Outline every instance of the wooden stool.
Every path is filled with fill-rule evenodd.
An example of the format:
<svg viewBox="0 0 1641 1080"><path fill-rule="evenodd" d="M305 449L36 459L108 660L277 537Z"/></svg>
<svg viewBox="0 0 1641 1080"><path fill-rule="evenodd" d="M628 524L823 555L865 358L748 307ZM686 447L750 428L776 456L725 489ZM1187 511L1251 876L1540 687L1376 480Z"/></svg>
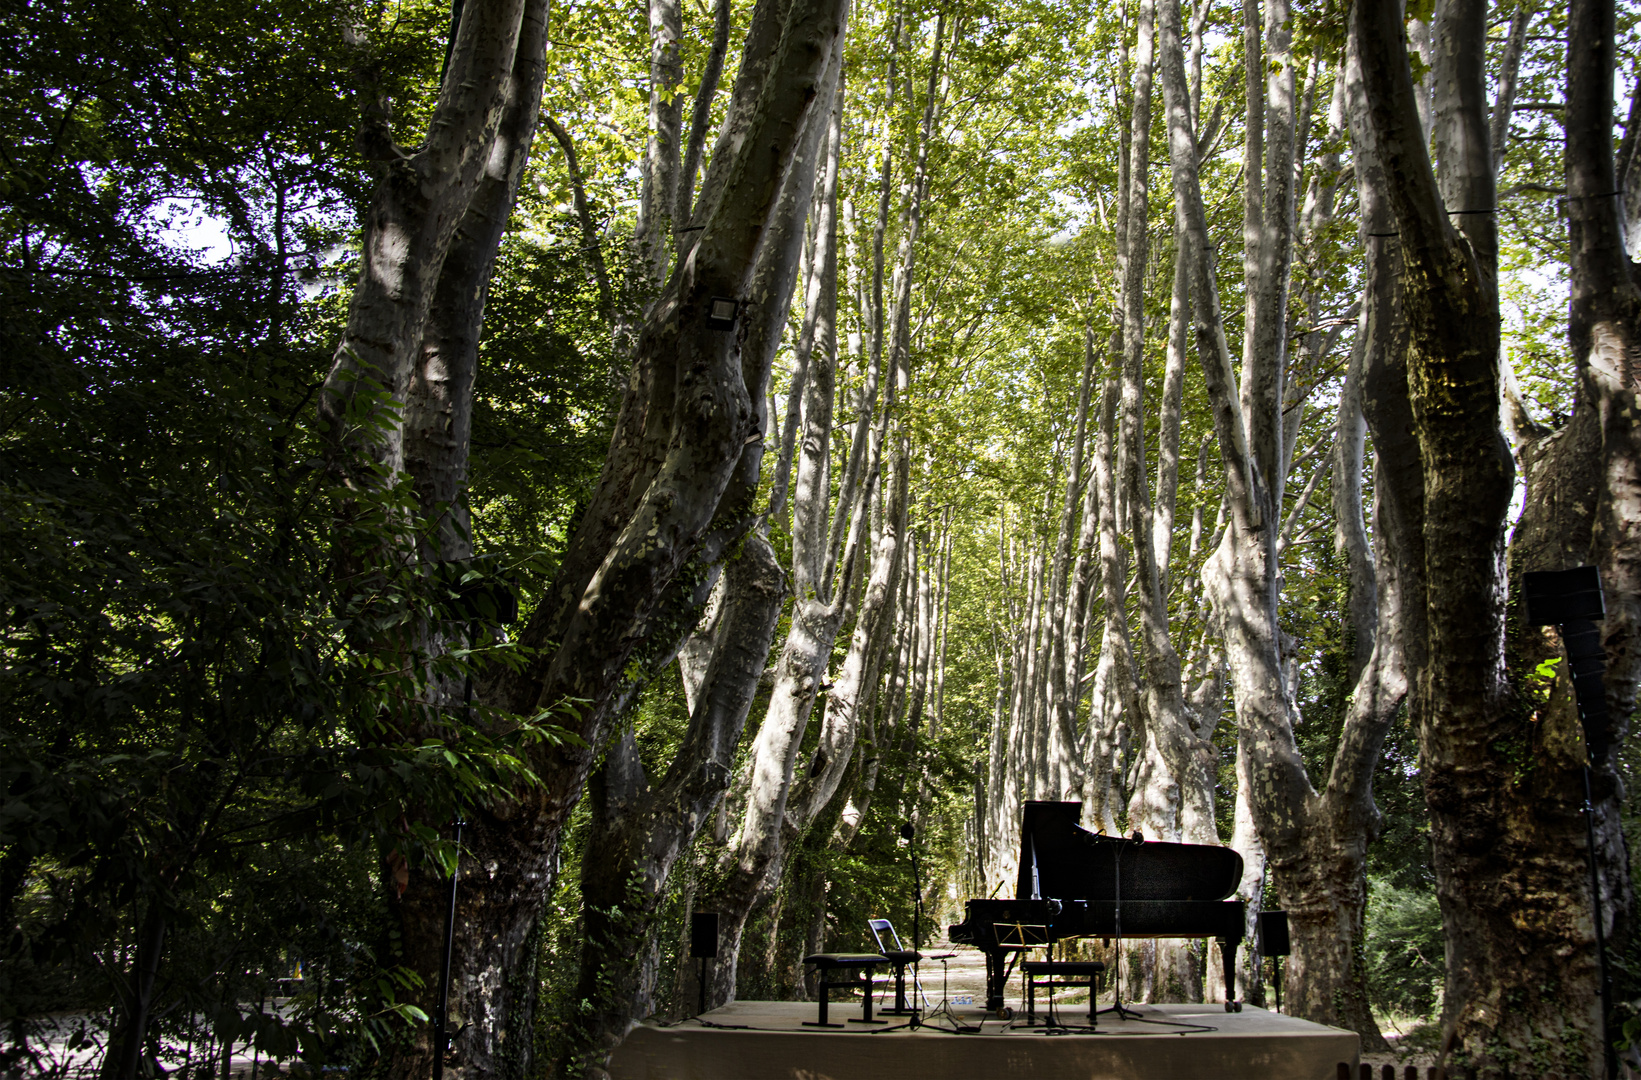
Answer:
<svg viewBox="0 0 1641 1080"><path fill-rule="evenodd" d="M1097 961L1076 961L1028 960L1021 963L1027 986L1027 1026L1034 1025L1034 1005L1035 989L1041 985L1048 993L1048 1016L1045 1020L1045 1026L1060 1026L1055 1016L1052 993L1055 988L1070 988L1087 985L1089 992L1089 1021L1091 1026L1096 1023L1095 987L1098 979L1105 969L1105 965Z"/></svg>
<svg viewBox="0 0 1641 1080"><path fill-rule="evenodd" d="M819 977L818 988L819 1009L817 1022L804 1021L802 1025L832 1028L844 1027L843 1023L828 1023L828 992L835 988L858 987L863 989L863 1017L851 1018L849 1022L870 1024L887 1022L872 1018L872 992L871 974L875 967L889 962L884 955L873 953L819 953L806 956L803 963L815 966ZM833 979L833 972L847 972L850 977L846 979ZM864 978L855 978L855 972L863 973Z"/></svg>

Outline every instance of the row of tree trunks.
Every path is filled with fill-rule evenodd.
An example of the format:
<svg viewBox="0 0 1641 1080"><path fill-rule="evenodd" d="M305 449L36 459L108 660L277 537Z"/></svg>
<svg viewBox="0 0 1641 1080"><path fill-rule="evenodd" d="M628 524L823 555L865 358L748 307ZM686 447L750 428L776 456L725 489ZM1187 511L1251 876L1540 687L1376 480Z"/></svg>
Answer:
<svg viewBox="0 0 1641 1080"><path fill-rule="evenodd" d="M799 365L808 371L790 392L802 396L803 433L794 501L794 615L776 672L770 706L753 744L739 824L695 898L696 908L720 913L718 956L708 988L709 1006L734 1000L745 930L753 911L776 895L789 852L811 828L848 831L859 823L875 779L874 700L887 665L909 671L913 661L895 649L896 607L913 578L907 575L911 459L894 406L909 390L911 287L926 190L928 147L932 137L945 36L945 19L936 20L926 103L903 210L890 304L882 301L893 146L887 147L879 181L880 200L873 232L873 284L860 313L869 367L837 502L833 504L829 486L837 279L835 208L819 219L811 267L818 280L811 291L828 327L827 354L804 355L804 336L800 334ZM816 749L803 776L798 774L798 753L817 701L823 703ZM836 678L826 679L835 643L852 615L854 626ZM799 916L812 924L825 909L810 887ZM897 26L891 63L898 64L902 37ZM876 400L881 378L885 393L880 407ZM847 803L829 813L841 793ZM837 163L828 166L834 189ZM777 913L770 946L779 934ZM889 668L894 703L895 668Z"/></svg>
<svg viewBox="0 0 1641 1080"><path fill-rule="evenodd" d="M1138 10L1130 143L1129 193L1126 199L1120 311L1122 335L1120 428L1122 500L1129 511L1125 527L1132 544L1139 625L1138 668L1145 694L1134 727L1136 759L1126 829L1166 842L1218 843L1213 808L1213 776L1205 766L1210 761L1186 712L1181 664L1171 636L1165 581L1165 556L1158 552L1156 525L1173 519L1173 491L1165 473L1154 502L1148 487L1144 433L1145 272L1149 254L1149 161L1155 51L1155 4L1144 0ZM1147 942L1134 947L1141 980L1129 993L1144 1001L1202 1000L1204 975L1197 950L1181 941ZM1164 397L1158 453L1160 469L1178 460L1179 395ZM1182 281L1177 292L1188 295Z"/></svg>
<svg viewBox="0 0 1641 1080"><path fill-rule="evenodd" d="M1372 1046L1380 1039L1366 1002L1360 961L1366 844L1376 823L1369 782L1384 731L1400 704L1401 663L1393 639L1376 652L1358 645L1359 680L1328 782L1322 792L1312 788L1292 733L1295 714L1277 613L1283 549L1298 509L1283 528L1282 493L1294 456L1292 435L1284 432L1283 408L1294 404L1285 381L1286 312L1294 229L1296 85L1286 4L1247 5L1244 35L1249 57L1244 266L1247 303L1243 374L1240 384L1230 363L1197 173L1197 142L1185 65L1183 29L1177 0L1164 0L1159 33L1181 260L1185 261L1198 355L1209 394L1225 473L1226 529L1203 577L1225 639L1238 719L1238 800L1233 841L1246 859L1242 895L1257 911L1264 877L1290 914L1295 950L1290 962L1294 1007L1302 1016L1357 1029ZM1378 585L1360 546L1353 560L1353 605L1361 612L1377 611L1378 630L1395 626L1399 590ZM1340 483L1360 485L1360 438L1348 411L1336 436ZM1308 500L1322 473L1319 467L1299 502ZM1380 548L1379 563L1396 553Z"/></svg>

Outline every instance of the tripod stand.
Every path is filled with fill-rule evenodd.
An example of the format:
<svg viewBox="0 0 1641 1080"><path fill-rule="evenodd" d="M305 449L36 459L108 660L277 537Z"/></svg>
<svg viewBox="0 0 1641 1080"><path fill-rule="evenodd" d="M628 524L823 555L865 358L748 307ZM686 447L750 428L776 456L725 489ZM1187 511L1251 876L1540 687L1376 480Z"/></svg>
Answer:
<svg viewBox="0 0 1641 1080"><path fill-rule="evenodd" d="M955 1012L950 1005L949 990L949 959L956 955L952 953L930 956L929 959L938 960L942 963L943 972L942 985L942 1002L921 1019L923 1025L936 1026L937 1018L945 1020L952 1025L950 1030L958 1032L972 1032L980 1030L979 1027L966 1024Z"/></svg>

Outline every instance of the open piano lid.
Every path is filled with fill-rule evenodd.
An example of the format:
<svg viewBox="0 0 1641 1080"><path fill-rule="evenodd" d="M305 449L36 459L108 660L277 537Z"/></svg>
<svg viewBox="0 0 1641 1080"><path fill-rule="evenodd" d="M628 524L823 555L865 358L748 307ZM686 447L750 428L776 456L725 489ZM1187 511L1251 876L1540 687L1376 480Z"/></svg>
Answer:
<svg viewBox="0 0 1641 1080"><path fill-rule="evenodd" d="M1130 840L1097 834L1079 825L1081 802L1026 802L1023 807L1017 898L1032 898L1034 868L1038 896L1062 900L1115 901L1118 868L1121 872L1122 901L1220 901L1233 894L1241 879L1243 860L1235 850L1220 846Z"/></svg>

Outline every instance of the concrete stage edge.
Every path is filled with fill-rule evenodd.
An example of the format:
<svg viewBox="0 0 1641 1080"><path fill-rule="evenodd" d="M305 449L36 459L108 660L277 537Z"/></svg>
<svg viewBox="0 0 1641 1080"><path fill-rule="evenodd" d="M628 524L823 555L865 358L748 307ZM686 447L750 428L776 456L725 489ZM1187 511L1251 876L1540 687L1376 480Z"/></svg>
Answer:
<svg viewBox="0 0 1641 1080"><path fill-rule="evenodd" d="M1100 1017L1099 1034L1050 1034L988 1020L980 1034L962 1035L924 1028L888 1030L907 1018L890 1016L881 1028L852 1023L841 1029L803 1028L801 1021L815 1019L816 1005L796 1002L735 1002L703 1017L718 1028L687 1020L669 1028L647 1023L636 1025L610 1059L611 1080L931 1080L1008 1077L1053 1080L1336 1080L1338 1062L1349 1063L1354 1076L1360 1047L1357 1034L1250 1007L1231 1015L1214 1005L1136 1006L1144 1019L1214 1029L1202 1031ZM834 1001L829 1018L837 1023L859 1015L859 1005ZM1085 1006L1061 1008L1066 1023L1087 1023ZM965 1008L962 1019L973 1025L982 1014Z"/></svg>

